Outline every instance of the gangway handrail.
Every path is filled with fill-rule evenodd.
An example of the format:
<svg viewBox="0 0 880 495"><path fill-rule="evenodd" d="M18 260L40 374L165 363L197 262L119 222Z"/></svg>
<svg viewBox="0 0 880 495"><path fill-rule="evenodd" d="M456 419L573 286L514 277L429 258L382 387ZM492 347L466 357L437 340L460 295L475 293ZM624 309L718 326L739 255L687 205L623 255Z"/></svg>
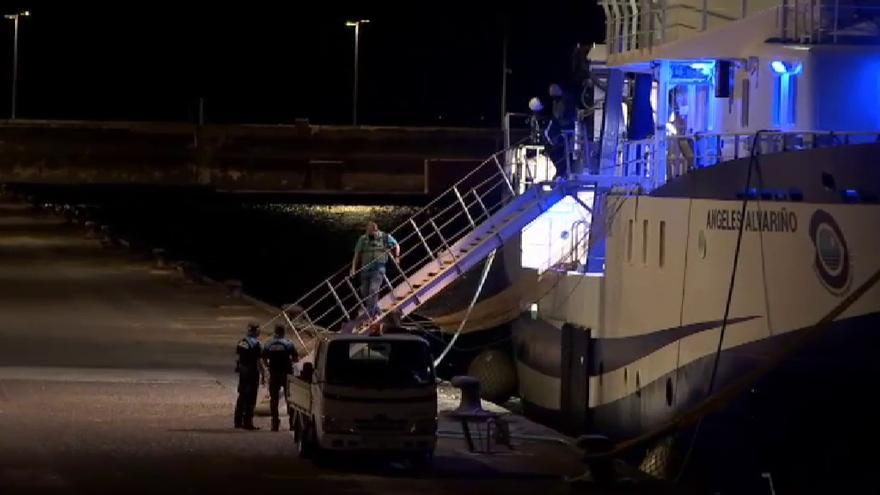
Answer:
<svg viewBox="0 0 880 495"><path fill-rule="evenodd" d="M498 157L505 154L511 149L521 144L522 140L511 147L495 152L460 179L449 189L419 209L408 219L390 231L390 235L399 237L398 244L405 247L418 236L420 243L402 251L400 260L410 255L416 249L425 249L429 252L426 257L415 262L416 266L423 264L432 257L438 259L447 254L455 255L448 247L485 217L490 217L493 211L506 204L505 197L487 206L487 195L495 194L495 190L504 183L512 190L507 172ZM350 308L364 308L364 303L350 279L360 274L366 267L362 266L350 274L349 265L345 265L293 302L283 306L281 312L262 325L270 325L282 315L288 320L286 313L294 308L304 315L308 326L320 329L320 321L338 309L347 319L351 319ZM428 213L445 199L455 196L455 200L428 219L434 231L422 234L415 220ZM470 226L444 236L443 230L462 216L467 217ZM318 291L328 289L333 298L329 301ZM432 249L430 243L433 238L440 240L440 247ZM408 224L417 225L413 232L403 235ZM401 277L406 278L408 268L400 266ZM386 251L396 266L399 261ZM436 220L450 217L438 226ZM482 178L474 185L468 185L476 178ZM340 323L336 318L330 326ZM353 296L355 305L349 306ZM319 312L319 316L313 317L315 311ZM397 280L400 276L394 276L393 281ZM486 173L485 179L479 176ZM426 221L422 227L428 226Z"/></svg>

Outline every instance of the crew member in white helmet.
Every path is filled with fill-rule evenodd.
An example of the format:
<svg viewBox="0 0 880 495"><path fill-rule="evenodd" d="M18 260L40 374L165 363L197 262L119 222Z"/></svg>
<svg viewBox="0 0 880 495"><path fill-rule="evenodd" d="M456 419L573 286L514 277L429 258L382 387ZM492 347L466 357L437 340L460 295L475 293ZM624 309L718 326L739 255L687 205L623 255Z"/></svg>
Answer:
<svg viewBox="0 0 880 495"><path fill-rule="evenodd" d="M547 120L543 112L544 108L541 101L538 97L534 97L529 100L528 106L531 112L529 119L530 135L531 144L536 145L546 144L545 131L547 124Z"/></svg>

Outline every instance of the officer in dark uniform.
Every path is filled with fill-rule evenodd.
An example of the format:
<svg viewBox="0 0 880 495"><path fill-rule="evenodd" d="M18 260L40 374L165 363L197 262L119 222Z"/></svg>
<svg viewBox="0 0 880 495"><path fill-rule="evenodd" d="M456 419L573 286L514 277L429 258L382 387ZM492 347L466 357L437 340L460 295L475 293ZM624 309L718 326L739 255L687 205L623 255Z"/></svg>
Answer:
<svg viewBox="0 0 880 495"><path fill-rule="evenodd" d="M263 355L269 371L269 384L270 406L272 421L272 431L278 431L280 423L278 405L280 397L280 391L283 390L284 396L288 397L288 377L293 371L293 363L297 361L298 357L294 344L285 337L285 329L284 325L277 325L273 337L264 344Z"/></svg>
<svg viewBox="0 0 880 495"><path fill-rule="evenodd" d="M261 358L261 345L259 340L260 328L257 324L252 323L248 325L247 335L239 341L236 350L238 356L236 370L239 375L238 394L234 415L234 427L249 430L255 430L260 429L253 424L254 409L256 405L259 387L263 373Z"/></svg>

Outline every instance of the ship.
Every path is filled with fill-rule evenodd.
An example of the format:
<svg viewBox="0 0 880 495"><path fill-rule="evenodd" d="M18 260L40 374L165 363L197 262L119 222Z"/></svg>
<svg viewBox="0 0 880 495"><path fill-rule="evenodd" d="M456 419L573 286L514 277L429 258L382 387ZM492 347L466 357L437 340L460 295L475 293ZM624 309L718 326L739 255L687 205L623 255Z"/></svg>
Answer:
<svg viewBox="0 0 880 495"><path fill-rule="evenodd" d="M880 324L880 174L876 158L880 152L880 38L877 24L880 2L812 1L696 1L666 2L606 0L607 39L587 54L602 106L581 123L594 131L594 163L585 152L586 167L601 175L640 180L636 189L620 187L597 191L602 207L591 211L591 248L582 253L578 270L567 271L557 286L533 302L537 307L512 323L519 392L527 414L571 432L606 435L623 456L666 479L701 479L709 487L752 493L814 493L874 487L871 473L880 434L870 396L880 371L876 356ZM537 242L524 230L521 245Z"/></svg>
<svg viewBox="0 0 880 495"><path fill-rule="evenodd" d="M578 52L583 68L581 108L566 148L571 174L559 179L543 144L515 139L392 232L403 248L376 296L380 312L369 312L347 265L293 304L295 314L281 314L296 331L369 331L391 314L439 330L440 363L450 349L489 334L507 342L484 356L498 387L513 387L525 415L575 436L606 439L597 455L622 459L661 479L693 481L721 493L814 493L873 487L872 465L880 434L871 401L880 363L880 202L880 2L840 0L602 0L607 28L604 42Z"/></svg>

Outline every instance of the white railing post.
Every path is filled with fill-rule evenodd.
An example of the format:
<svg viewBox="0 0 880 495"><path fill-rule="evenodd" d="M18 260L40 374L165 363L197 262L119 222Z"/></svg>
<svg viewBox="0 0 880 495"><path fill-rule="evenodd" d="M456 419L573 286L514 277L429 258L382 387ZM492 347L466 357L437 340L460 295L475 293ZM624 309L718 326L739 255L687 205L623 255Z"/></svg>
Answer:
<svg viewBox="0 0 880 495"><path fill-rule="evenodd" d="M300 335L300 333L287 314L286 311L282 311L284 318L288 324L299 342L303 347L306 352L308 351L308 347L305 343Z"/></svg>
<svg viewBox="0 0 880 495"><path fill-rule="evenodd" d="M393 263L397 269L401 274L406 284L412 292L415 292L415 288L414 288L409 280L409 276L402 268L395 258L395 257L391 256L390 258ZM382 274L384 275L387 281L387 275Z"/></svg>
<svg viewBox="0 0 880 495"><path fill-rule="evenodd" d="M639 11L637 3L637 0L630 0L631 16L630 25L631 36L630 49L636 49L641 47L639 40L639 32L638 27L639 15ZM570 166L568 170L571 170Z"/></svg>
<svg viewBox="0 0 880 495"><path fill-rule="evenodd" d="M416 233L420 239L428 254L432 259L437 259L427 243L425 238L418 227L413 218L410 218L410 222L412 225Z"/></svg>
<svg viewBox="0 0 880 495"><path fill-rule="evenodd" d="M833 35L833 43L836 44L838 39L839 15L839 0L835 0L834 10Z"/></svg>
<svg viewBox="0 0 880 495"><path fill-rule="evenodd" d="M497 154L492 156L499 171L511 194L516 195L515 190L509 179L505 170L498 159Z"/></svg>
<svg viewBox="0 0 880 495"><path fill-rule="evenodd" d="M364 314L368 314L369 312L363 302L359 295L358 291L356 290L349 277L346 277L346 283L353 293L358 304L364 312Z"/></svg>
<svg viewBox="0 0 880 495"><path fill-rule="evenodd" d="M666 27L668 22L667 13L667 7L666 0L661 0L661 4L660 35L660 42L665 44L666 40Z"/></svg>
<svg viewBox="0 0 880 495"><path fill-rule="evenodd" d="M453 190L468 219L468 220L472 227L475 227L476 225L468 209L466 204L463 199L463 198L458 189L457 186L453 186Z"/></svg>
<svg viewBox="0 0 880 495"><path fill-rule="evenodd" d="M349 314L347 310L335 290L329 279L326 282L326 283L331 293L335 299L338 305L345 315L346 319L351 319Z"/></svg>
<svg viewBox="0 0 880 495"><path fill-rule="evenodd" d="M487 219L491 216L489 212L478 193L477 193L476 189L473 189L472 191L475 197L476 201L481 207L486 216Z"/></svg>
<svg viewBox="0 0 880 495"><path fill-rule="evenodd" d="M701 31L706 31L708 27L708 0L702 0L702 12L701 27Z"/></svg>
<svg viewBox="0 0 880 495"><path fill-rule="evenodd" d="M807 4L807 8L811 9L810 10L810 25L809 30L806 35L809 39L811 44L814 41L813 36L818 28L816 25L816 11L815 6L816 0L810 0Z"/></svg>
<svg viewBox="0 0 880 495"><path fill-rule="evenodd" d="M455 254L452 250L447 241L436 224L432 218L431 224L437 233L438 237L440 238L441 242L446 249L446 251L450 253L454 262L458 259Z"/></svg>

